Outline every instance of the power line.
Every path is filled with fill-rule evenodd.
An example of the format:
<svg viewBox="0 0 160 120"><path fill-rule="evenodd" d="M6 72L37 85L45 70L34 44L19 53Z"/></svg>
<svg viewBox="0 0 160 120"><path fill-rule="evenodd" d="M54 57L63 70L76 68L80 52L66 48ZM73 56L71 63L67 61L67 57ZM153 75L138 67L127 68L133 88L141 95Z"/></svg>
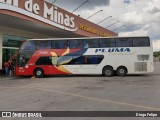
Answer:
<svg viewBox="0 0 160 120"><path fill-rule="evenodd" d="M109 27L114 25L115 24L119 22L120 21L117 21L112 24L106 27L106 28L110 28Z"/></svg>
<svg viewBox="0 0 160 120"><path fill-rule="evenodd" d="M89 2L88 0L86 1L79 6L74 10L73 10L72 14L73 13L85 4Z"/></svg>
<svg viewBox="0 0 160 120"><path fill-rule="evenodd" d="M127 25L123 25L113 30L114 31L115 31L121 28L126 26Z"/></svg>
<svg viewBox="0 0 160 120"><path fill-rule="evenodd" d="M110 16L97 23L98 24L99 24L112 17L113 16Z"/></svg>
<svg viewBox="0 0 160 120"><path fill-rule="evenodd" d="M87 18L85 19L88 19L92 17L100 12L104 11L103 10L99 10L99 11L93 14Z"/></svg>
<svg viewBox="0 0 160 120"><path fill-rule="evenodd" d="M52 4L56 2L58 0L54 0L52 3Z"/></svg>

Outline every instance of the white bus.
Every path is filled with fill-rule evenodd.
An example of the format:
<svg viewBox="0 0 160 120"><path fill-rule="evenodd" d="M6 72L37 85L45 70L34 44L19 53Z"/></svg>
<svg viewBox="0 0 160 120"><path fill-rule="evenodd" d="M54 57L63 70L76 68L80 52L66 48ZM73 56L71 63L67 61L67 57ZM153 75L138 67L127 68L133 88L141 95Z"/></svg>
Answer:
<svg viewBox="0 0 160 120"><path fill-rule="evenodd" d="M22 45L19 52L17 60L16 70L16 74L24 76L33 75L37 77L42 77L45 75L71 74L83 74L81 75L87 74L102 75L111 77L115 73L119 76L124 76L127 74L141 74L153 72L154 67L153 66L153 52L152 43L149 37L105 37L101 38L100 37L96 38L61 38L39 39L34 39L25 41Z"/></svg>

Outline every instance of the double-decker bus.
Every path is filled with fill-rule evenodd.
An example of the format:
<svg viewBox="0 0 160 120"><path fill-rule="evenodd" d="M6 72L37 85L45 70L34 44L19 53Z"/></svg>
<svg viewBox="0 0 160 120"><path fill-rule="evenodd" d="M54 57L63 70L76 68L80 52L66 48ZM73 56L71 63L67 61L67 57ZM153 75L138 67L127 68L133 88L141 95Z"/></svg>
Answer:
<svg viewBox="0 0 160 120"><path fill-rule="evenodd" d="M19 51L17 58L16 71L16 75L21 76L30 76L34 75L36 77L42 77L45 75L56 75L63 74L61 75L80 74L84 75L87 74L102 75L111 77L115 73L119 76L124 76L127 74L142 74L152 72L154 68L153 65L153 51L152 44L149 37L106 37L100 38L61 38L39 39L34 39L26 40L22 45Z"/></svg>

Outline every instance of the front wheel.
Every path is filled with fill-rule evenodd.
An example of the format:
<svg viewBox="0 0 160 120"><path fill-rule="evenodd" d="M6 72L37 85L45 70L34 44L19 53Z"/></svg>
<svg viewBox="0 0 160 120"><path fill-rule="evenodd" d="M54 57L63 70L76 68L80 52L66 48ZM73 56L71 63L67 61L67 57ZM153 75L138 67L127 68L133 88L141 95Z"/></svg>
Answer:
<svg viewBox="0 0 160 120"><path fill-rule="evenodd" d="M44 72L42 68L37 68L36 70L35 68L34 75L36 78L42 78L44 76Z"/></svg>
<svg viewBox="0 0 160 120"><path fill-rule="evenodd" d="M112 77L114 73L114 71L112 67L110 66L106 66L108 67L104 67L103 70L103 75L108 77Z"/></svg>
<svg viewBox="0 0 160 120"><path fill-rule="evenodd" d="M119 76L126 76L127 72L127 68L125 67L120 67L116 70L116 74Z"/></svg>

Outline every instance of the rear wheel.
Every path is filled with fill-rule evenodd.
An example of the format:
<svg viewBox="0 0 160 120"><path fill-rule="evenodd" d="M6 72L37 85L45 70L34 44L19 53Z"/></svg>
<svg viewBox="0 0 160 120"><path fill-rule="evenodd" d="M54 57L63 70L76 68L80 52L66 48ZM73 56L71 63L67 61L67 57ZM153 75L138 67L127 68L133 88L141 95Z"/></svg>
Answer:
<svg viewBox="0 0 160 120"><path fill-rule="evenodd" d="M125 67L120 67L116 70L116 74L119 76L126 76L127 72L127 68Z"/></svg>
<svg viewBox="0 0 160 120"><path fill-rule="evenodd" d="M37 68L36 70L35 68L34 75L36 78L42 78L44 76L44 72L42 68Z"/></svg>
<svg viewBox="0 0 160 120"><path fill-rule="evenodd" d="M103 75L109 77L113 76L114 72L113 68L111 66L107 66L103 68Z"/></svg>

